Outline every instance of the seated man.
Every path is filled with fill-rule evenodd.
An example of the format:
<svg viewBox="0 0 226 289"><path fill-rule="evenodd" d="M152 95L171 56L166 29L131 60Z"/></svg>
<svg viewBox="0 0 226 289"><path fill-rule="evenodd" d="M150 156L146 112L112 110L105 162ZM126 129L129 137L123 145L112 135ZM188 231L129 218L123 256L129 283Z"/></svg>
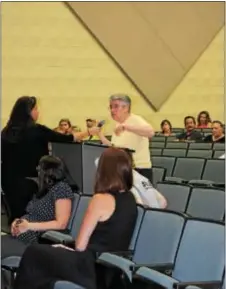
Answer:
<svg viewBox="0 0 226 289"><path fill-rule="evenodd" d="M201 133L200 132L195 130L196 126L196 122L194 117L190 116L186 116L184 119L185 131L186 129L186 131L179 135L177 135L177 139L181 141L201 141L202 139L203 138Z"/></svg>

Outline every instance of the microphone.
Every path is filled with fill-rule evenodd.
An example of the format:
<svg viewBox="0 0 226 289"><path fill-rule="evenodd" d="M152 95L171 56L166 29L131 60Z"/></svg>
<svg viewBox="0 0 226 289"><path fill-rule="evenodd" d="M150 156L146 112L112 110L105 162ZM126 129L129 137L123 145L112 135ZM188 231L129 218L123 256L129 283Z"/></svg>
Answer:
<svg viewBox="0 0 226 289"><path fill-rule="evenodd" d="M105 120L101 120L103 121L100 121L97 125L98 128L100 128L105 124ZM93 138L92 134L89 138L89 140L92 140L92 136Z"/></svg>
<svg viewBox="0 0 226 289"><path fill-rule="evenodd" d="M99 122L97 126L97 127L101 128L105 123L105 120L103 120Z"/></svg>

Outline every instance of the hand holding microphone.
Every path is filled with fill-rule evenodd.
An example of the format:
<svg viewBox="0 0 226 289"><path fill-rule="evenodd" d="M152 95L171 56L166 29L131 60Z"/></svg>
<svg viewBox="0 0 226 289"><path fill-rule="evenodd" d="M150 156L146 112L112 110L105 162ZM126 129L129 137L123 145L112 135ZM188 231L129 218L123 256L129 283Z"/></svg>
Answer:
<svg viewBox="0 0 226 289"><path fill-rule="evenodd" d="M88 131L90 135L90 139L93 137L91 136L97 135L99 134L101 129L105 123L105 120L103 120L99 122L96 127L89 128Z"/></svg>

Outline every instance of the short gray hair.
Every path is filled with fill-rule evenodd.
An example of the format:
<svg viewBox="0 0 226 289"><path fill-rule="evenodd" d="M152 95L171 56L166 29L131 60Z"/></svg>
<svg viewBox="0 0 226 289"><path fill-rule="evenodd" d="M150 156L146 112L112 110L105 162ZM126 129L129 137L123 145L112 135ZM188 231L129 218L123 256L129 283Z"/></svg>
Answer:
<svg viewBox="0 0 226 289"><path fill-rule="evenodd" d="M111 101L117 100L121 101L125 103L130 107L131 105L131 99L128 95L124 94L113 94L115 95L111 95L109 99Z"/></svg>

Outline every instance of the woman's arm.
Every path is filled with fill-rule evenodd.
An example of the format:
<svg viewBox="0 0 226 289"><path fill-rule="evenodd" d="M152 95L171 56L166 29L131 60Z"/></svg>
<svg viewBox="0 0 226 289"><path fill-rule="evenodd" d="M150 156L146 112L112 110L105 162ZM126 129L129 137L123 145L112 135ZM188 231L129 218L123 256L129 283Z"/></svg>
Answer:
<svg viewBox="0 0 226 289"><path fill-rule="evenodd" d="M100 221L103 214L104 208L104 198L105 196L101 194L95 194L91 200L87 210L80 229L79 234L76 241L75 248L75 249L79 251L83 251L86 250L90 237L92 234L99 221Z"/></svg>
<svg viewBox="0 0 226 289"><path fill-rule="evenodd" d="M98 129L92 128L89 129L89 130L82 132L78 132L72 131L72 133L68 135L63 134L59 132L52 130L47 127L42 125L38 125L39 133L41 138L44 138L46 142L67 142L80 141L89 136L90 135L91 135L97 134Z"/></svg>
<svg viewBox="0 0 226 289"><path fill-rule="evenodd" d="M36 231L57 230L62 230L66 228L71 214L72 200L70 199L57 199L55 203L55 220L44 222L28 222L28 221L24 219L18 226L20 233L24 232L28 230Z"/></svg>

